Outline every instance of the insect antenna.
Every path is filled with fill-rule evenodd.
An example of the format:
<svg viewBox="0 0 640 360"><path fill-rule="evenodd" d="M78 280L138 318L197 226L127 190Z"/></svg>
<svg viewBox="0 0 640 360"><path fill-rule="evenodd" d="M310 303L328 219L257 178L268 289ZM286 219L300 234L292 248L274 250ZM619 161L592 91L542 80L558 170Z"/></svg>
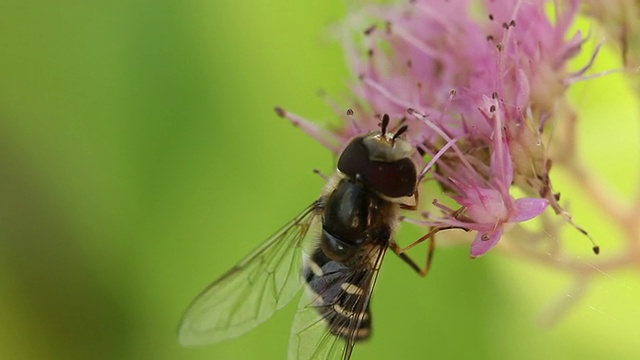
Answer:
<svg viewBox="0 0 640 360"><path fill-rule="evenodd" d="M388 125L390 121L389 115L384 113L381 124L381 135L384 137L386 133Z"/></svg>
<svg viewBox="0 0 640 360"><path fill-rule="evenodd" d="M408 130L408 125L404 125L398 129L392 138L392 141L396 140L397 138Z"/></svg>

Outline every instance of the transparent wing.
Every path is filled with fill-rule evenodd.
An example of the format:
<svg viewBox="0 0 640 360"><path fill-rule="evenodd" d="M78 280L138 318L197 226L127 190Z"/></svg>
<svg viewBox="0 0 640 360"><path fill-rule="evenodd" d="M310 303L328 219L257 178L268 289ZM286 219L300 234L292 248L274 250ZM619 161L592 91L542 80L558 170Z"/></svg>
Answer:
<svg viewBox="0 0 640 360"><path fill-rule="evenodd" d="M374 287L384 255L387 251L387 246L372 246L359 265L348 267L332 261L328 262L321 267L322 275L310 282L305 295L301 298L290 336L288 360L315 359L322 360L331 359L339 359L346 360L350 358L354 346L357 341L366 339L370 335L371 318L369 307L370 298Z"/></svg>
<svg viewBox="0 0 640 360"><path fill-rule="evenodd" d="M310 240L316 232L310 228L318 225L316 219L321 209L319 199L291 221L196 297L183 315L178 331L179 342L183 345L202 345L221 341L239 336L254 328L269 318L278 310L290 302L299 291L302 285L300 273L302 266L302 258L300 251L304 243Z"/></svg>

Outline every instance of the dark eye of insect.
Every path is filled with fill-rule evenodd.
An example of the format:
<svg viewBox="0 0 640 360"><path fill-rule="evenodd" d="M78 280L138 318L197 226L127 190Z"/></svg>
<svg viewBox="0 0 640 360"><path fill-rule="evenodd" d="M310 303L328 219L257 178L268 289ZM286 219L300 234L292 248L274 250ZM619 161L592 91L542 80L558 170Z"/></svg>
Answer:
<svg viewBox="0 0 640 360"><path fill-rule="evenodd" d="M412 160L407 157L386 161L371 158L371 150L364 142L365 137L354 138L345 149L339 159L338 164L338 169L345 174L358 180L363 182L365 186L386 196L394 198L413 195L416 189L416 169Z"/></svg>

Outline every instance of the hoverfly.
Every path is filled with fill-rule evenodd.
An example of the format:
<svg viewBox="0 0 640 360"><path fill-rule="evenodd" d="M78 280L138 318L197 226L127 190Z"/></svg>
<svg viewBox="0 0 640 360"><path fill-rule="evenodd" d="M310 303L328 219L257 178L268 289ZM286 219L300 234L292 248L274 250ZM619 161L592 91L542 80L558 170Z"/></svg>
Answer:
<svg viewBox="0 0 640 360"><path fill-rule="evenodd" d="M339 156L336 174L329 178L322 195L301 213L196 297L184 314L179 327L179 339L182 345L203 345L237 337L259 325L292 300L304 284L307 294L301 298L290 336L289 359L349 359L355 343L369 337L371 329L370 299L384 255L389 247L423 276L428 269L431 256L429 255L426 269L422 270L398 247L393 238L399 219L399 209L416 209L418 201L417 186L419 182L416 165L412 159L414 147L400 136L408 130L406 124L393 133L388 131L389 116L385 114L380 125L381 130L354 137Z"/></svg>

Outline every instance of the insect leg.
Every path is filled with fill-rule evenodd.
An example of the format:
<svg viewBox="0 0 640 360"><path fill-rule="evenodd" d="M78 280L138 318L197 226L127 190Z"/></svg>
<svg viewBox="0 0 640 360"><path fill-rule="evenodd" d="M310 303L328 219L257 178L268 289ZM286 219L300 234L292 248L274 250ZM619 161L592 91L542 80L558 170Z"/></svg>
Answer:
<svg viewBox="0 0 640 360"><path fill-rule="evenodd" d="M404 249L400 248L395 242L390 242L390 248L406 263L422 277L425 277L428 273L431 266L432 261L435 248L435 241L433 235L429 239L429 251L427 255L426 263L424 268L421 268L408 254L404 252L406 248Z"/></svg>
<svg viewBox="0 0 640 360"><path fill-rule="evenodd" d="M390 248L404 261L421 276L423 277L428 274L432 261L435 250L435 236L439 231L453 229L460 229L467 230L456 226L449 226L447 227L439 227L433 228L427 233L411 244L403 248L399 247L395 241L390 241ZM424 268L421 268L406 252L424 241L429 240L429 250L427 254L426 263Z"/></svg>

